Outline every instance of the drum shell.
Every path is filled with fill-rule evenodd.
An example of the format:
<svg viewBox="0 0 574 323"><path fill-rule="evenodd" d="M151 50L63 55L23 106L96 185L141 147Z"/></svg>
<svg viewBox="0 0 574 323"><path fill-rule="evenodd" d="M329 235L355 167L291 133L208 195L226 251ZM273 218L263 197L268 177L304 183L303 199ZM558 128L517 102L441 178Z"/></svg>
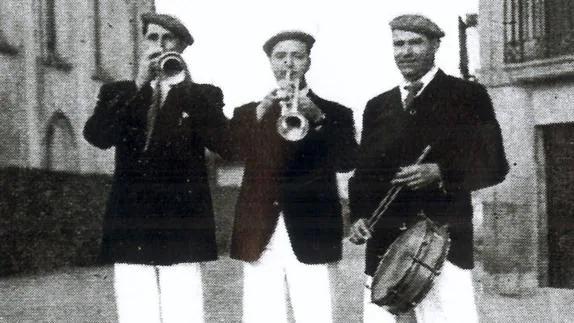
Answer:
<svg viewBox="0 0 574 323"><path fill-rule="evenodd" d="M447 256L450 245L450 240L446 226L439 227L429 219L425 218L414 225L399 236L382 256L374 276L371 288L371 302L386 308L390 313L397 314L406 312L412 309L425 297L432 286L434 279L439 275Z"/></svg>

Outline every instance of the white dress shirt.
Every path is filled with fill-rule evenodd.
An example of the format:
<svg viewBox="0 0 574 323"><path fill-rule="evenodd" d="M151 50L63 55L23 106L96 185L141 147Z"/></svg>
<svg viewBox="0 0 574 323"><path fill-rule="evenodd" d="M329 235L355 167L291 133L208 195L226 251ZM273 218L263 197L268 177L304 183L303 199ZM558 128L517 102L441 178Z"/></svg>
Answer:
<svg viewBox="0 0 574 323"><path fill-rule="evenodd" d="M419 82L423 84L422 88L420 89L416 95L417 96L421 94L427 86L434 78L439 69L435 66L433 66L427 73L418 80L415 82ZM405 79L400 83L399 87L401 95L401 99L404 104L404 100L405 101L409 91L405 88L413 83Z"/></svg>
<svg viewBox="0 0 574 323"><path fill-rule="evenodd" d="M175 75L162 78L161 85L161 106L164 103L171 88L176 85L179 84L185 80L185 72L182 72ZM154 79L150 84L153 90L154 89L155 90L159 81L158 79Z"/></svg>

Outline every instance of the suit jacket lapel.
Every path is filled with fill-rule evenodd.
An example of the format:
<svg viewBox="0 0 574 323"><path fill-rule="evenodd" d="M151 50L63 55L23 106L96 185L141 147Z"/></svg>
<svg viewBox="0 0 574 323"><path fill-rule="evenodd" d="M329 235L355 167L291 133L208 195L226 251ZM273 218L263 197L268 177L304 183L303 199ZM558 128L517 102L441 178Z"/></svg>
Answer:
<svg viewBox="0 0 574 323"><path fill-rule="evenodd" d="M378 108L377 106L378 112L376 119L373 123L377 124L386 119L390 117L396 117L404 109L402 104L400 91L398 86L390 91L388 95L383 99L381 104Z"/></svg>
<svg viewBox="0 0 574 323"><path fill-rule="evenodd" d="M152 96L153 91L149 83L141 88L137 93L134 99L129 105L131 113L134 118L137 122L132 126L137 126L138 130L140 128L141 132L145 134L147 122L147 113L150 107Z"/></svg>
<svg viewBox="0 0 574 323"><path fill-rule="evenodd" d="M371 131L369 131L369 138L363 138L362 141L369 142L371 147L377 147L375 151L384 152L401 140L407 120L407 115L403 108L399 87L396 87L390 91L382 99L380 106L377 107L376 120L371 125Z"/></svg>
<svg viewBox="0 0 574 323"><path fill-rule="evenodd" d="M442 97L444 97L443 93L446 89L444 83L446 76L443 71L439 69L435 76L423 90L414 100L413 105L415 105L415 110L419 111L426 110L430 108L434 110L437 106Z"/></svg>
<svg viewBox="0 0 574 323"><path fill-rule="evenodd" d="M188 94L187 88L188 84L184 81L171 87L169 91L162 107L162 110L166 110L170 113L180 112L183 108L183 104L180 102L190 102L185 98Z"/></svg>

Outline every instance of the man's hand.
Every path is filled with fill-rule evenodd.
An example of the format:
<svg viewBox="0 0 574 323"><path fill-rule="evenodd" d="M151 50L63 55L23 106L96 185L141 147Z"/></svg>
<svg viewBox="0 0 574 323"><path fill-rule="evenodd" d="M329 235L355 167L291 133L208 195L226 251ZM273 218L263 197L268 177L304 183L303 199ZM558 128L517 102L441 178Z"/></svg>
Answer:
<svg viewBox="0 0 574 323"><path fill-rule="evenodd" d="M281 101L286 102L292 100L293 92L292 83L284 80L279 80L279 88L274 90L267 94L257 107L256 112L257 121L261 120L265 114L273 104Z"/></svg>
<svg viewBox="0 0 574 323"><path fill-rule="evenodd" d="M313 124L318 124L321 120L325 118L323 111L312 102L308 96L300 96L298 104L298 110Z"/></svg>
<svg viewBox="0 0 574 323"><path fill-rule="evenodd" d="M275 90L274 90L267 94L256 108L256 115L257 121L260 121L274 103L276 101L280 98L277 93L279 91Z"/></svg>
<svg viewBox="0 0 574 323"><path fill-rule="evenodd" d="M135 81L138 89L142 89L143 85L155 78L157 73L156 69L157 59L162 53L155 50L149 50L144 52L140 60L138 69L138 73Z"/></svg>
<svg viewBox="0 0 574 323"><path fill-rule="evenodd" d="M429 185L439 182L441 179L440 167L435 163L422 163L424 164L405 166L407 167L401 167L399 171L391 182L392 185L405 186L411 189L416 190L426 187Z"/></svg>
<svg viewBox="0 0 574 323"><path fill-rule="evenodd" d="M349 240L353 243L358 245L362 244L372 237L372 233L367 224L367 221L364 219L358 219L353 225L350 229L350 233Z"/></svg>

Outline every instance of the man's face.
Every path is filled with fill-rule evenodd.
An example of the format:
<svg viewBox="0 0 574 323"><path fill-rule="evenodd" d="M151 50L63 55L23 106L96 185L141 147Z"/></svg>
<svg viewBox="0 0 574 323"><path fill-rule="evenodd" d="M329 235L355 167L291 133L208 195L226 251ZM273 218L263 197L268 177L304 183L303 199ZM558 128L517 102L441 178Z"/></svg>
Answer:
<svg viewBox="0 0 574 323"><path fill-rule="evenodd" d="M284 40L277 43L272 50L270 57L271 68L277 81L284 80L289 70L293 72L291 76L292 79L301 79L309 69L311 62L308 51L307 46L304 42L297 40Z"/></svg>
<svg viewBox="0 0 574 323"><path fill-rule="evenodd" d="M418 33L401 30L392 30L392 36L395 62L400 71L405 78L410 81L415 81L426 74L434 65L435 54L438 49L440 42L436 39L430 39L426 36Z"/></svg>
<svg viewBox="0 0 574 323"><path fill-rule="evenodd" d="M171 32L163 27L156 24L149 24L147 30L146 34L144 36L144 45L146 52L151 53L155 52L158 53L163 53L171 51L175 51L179 53L183 52L186 46L183 41Z"/></svg>

